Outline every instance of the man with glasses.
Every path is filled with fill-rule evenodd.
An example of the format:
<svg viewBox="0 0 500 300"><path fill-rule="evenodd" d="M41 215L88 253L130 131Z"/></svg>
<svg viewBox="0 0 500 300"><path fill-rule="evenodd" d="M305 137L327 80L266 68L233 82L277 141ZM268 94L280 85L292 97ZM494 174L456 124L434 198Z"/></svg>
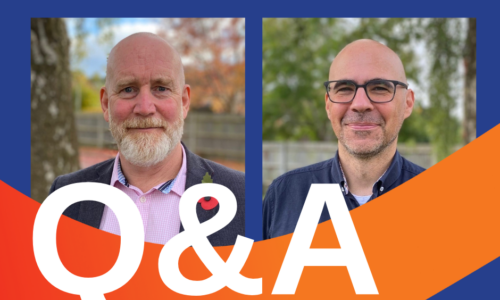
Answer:
<svg viewBox="0 0 500 300"><path fill-rule="evenodd" d="M263 205L263 239L273 238L293 232L312 183L339 183L349 210L360 206L391 190L425 170L403 158L397 151L397 143L398 135L404 120L410 116L414 105L414 93L408 86L403 65L398 55L386 46L371 40L358 40L346 46L337 56L331 64L328 81L324 83L326 89L325 98L326 112L338 140L338 151L334 158L327 161L291 171L274 180L267 192ZM325 208L319 222L327 221L330 217Z"/></svg>

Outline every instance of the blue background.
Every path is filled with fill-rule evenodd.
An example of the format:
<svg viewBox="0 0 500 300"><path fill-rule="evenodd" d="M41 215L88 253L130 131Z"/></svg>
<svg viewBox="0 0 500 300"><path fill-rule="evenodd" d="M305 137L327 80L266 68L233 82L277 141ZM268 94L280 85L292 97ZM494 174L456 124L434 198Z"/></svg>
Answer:
<svg viewBox="0 0 500 300"><path fill-rule="evenodd" d="M109 2L92 0L83 2L55 1L29 1L3 2L4 17L0 19L2 31L1 51L2 65L0 73L3 88L0 123L2 130L0 146L0 179L26 195L30 195L30 32L30 17L221 17L246 17L246 228L247 236L256 240L261 240L262 158L262 17L387 17L391 16L406 17L477 17L477 136L481 135L498 124L500 119L500 93L498 89L499 53L499 36L498 9L485 1L420 1L416 2L402 1L354 1L350 2L320 1L176 1L154 1L140 2L127 0ZM500 291L492 285L500 280L500 263L498 259L433 297L432 299L500 299Z"/></svg>

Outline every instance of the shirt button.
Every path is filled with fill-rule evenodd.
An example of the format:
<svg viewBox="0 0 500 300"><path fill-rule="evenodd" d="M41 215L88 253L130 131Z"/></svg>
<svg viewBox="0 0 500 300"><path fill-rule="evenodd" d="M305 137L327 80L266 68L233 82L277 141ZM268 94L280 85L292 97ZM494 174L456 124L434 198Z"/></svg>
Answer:
<svg viewBox="0 0 500 300"><path fill-rule="evenodd" d="M384 189L384 187L381 187L380 190L381 193Z"/></svg>
<svg viewBox="0 0 500 300"><path fill-rule="evenodd" d="M146 199L143 195L141 198L140 196L140 200L143 204L146 200Z"/></svg>

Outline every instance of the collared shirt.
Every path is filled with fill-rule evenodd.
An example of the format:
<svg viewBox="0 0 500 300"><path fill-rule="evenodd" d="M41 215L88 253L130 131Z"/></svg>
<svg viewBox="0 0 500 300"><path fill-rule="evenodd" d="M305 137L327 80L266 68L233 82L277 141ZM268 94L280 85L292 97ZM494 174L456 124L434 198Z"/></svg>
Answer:
<svg viewBox="0 0 500 300"><path fill-rule="evenodd" d="M266 194L263 205L263 238L267 239L288 234L293 232L295 228L310 187L314 183L338 183L342 189L345 201L349 211L360 206L347 187L347 183L341 169L338 155L338 151L336 156L329 160L288 172L274 180L270 186ZM402 184L425 170L405 159L396 151L393 159L389 167L382 177L373 185L370 201L383 194ZM321 215L319 223L330 219L326 206Z"/></svg>
<svg viewBox="0 0 500 300"><path fill-rule="evenodd" d="M347 181L345 177L345 175L343 171L342 166L339 159L339 165L344 183L343 187L341 187L342 190L346 195L349 194L349 190ZM374 184L374 185L377 184L378 181L380 181L387 171L387 169L379 178ZM366 201L360 204L365 204L369 199L371 197L365 196L358 196L353 194L353 196L358 197L364 197L362 198L368 197L367 201ZM373 190L373 187L372 188Z"/></svg>
<svg viewBox="0 0 500 300"><path fill-rule="evenodd" d="M164 244L174 236L179 233L180 227L179 202L181 197L185 190L187 165L186 162L186 153L182 146L182 153L183 157L181 167L177 175L174 179L158 185L144 193L138 188L129 183L122 172L119 154L116 156L111 179L110 185L115 187L126 193L136 205L141 215L145 232L145 241L160 244ZM103 213L103 217L100 225L100 229L115 234L120 235L120 228L116 217L112 210L106 206Z"/></svg>

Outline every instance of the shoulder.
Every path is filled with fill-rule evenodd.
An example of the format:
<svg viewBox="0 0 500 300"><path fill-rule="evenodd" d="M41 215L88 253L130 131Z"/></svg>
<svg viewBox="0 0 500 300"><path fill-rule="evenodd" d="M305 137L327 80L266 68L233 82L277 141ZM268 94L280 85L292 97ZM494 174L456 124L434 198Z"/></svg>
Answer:
<svg viewBox="0 0 500 300"><path fill-rule="evenodd" d="M109 181L111 177L113 167L115 158L113 158L94 165L84 169L71 173L59 176L55 179L53 184L50 190L50 193L57 189L70 184L82 182L94 182L99 180L103 175L107 177L109 175Z"/></svg>
<svg viewBox="0 0 500 300"><path fill-rule="evenodd" d="M237 235L245 236L245 173L231 169L213 161L201 157L186 150L187 160L187 170L186 187L201 183L203 176L207 173L211 176L213 183L222 185L229 189L235 196L237 203L237 209L234 217L229 224L210 237L212 245L217 246L234 245ZM206 210L205 213L199 204L196 210L206 216ZM215 213L218 211L218 206L216 206Z"/></svg>
<svg viewBox="0 0 500 300"><path fill-rule="evenodd" d="M279 236L293 232L293 231L312 183L332 183L332 166L335 158L290 171L280 176L273 181L267 191L263 203L263 238L266 239Z"/></svg>
<svg viewBox="0 0 500 300"><path fill-rule="evenodd" d="M213 161L201 157L189 151L185 147L187 158L187 179L186 186L189 187L195 184L201 183L203 176L207 173L210 175L214 183L220 184L230 189L235 195L238 200L244 201L245 191L245 174L242 172L234 170Z"/></svg>
<svg viewBox="0 0 500 300"><path fill-rule="evenodd" d="M293 170L285 173L274 180L270 186L271 187L275 188L280 186L284 183L296 183L301 184L310 182L314 181L318 183L327 183L330 176L332 166L334 158L328 160ZM307 184L308 189L310 184Z"/></svg>
<svg viewBox="0 0 500 300"><path fill-rule="evenodd" d="M199 172L204 173L208 171L215 183L230 184L242 184L244 187L245 179L245 174L242 172L234 170L215 162L208 159L203 158L191 152L184 146L185 151L187 156L187 172L197 176L204 175Z"/></svg>
<svg viewBox="0 0 500 300"><path fill-rule="evenodd" d="M410 178L411 178L421 173L426 170L426 169L418 165L413 163L405 158L401 156L402 160L402 170L405 174L404 175Z"/></svg>
<svg viewBox="0 0 500 300"><path fill-rule="evenodd" d="M212 179L214 183L220 184L230 189L235 195L237 199L243 200L245 197L245 174L242 172L234 170L213 161L206 159L202 158L205 162L210 167L213 172L212 175Z"/></svg>
<svg viewBox="0 0 500 300"><path fill-rule="evenodd" d="M278 201L285 201L289 206L291 202L296 202L295 200L302 203L310 188L311 184L316 183L332 183L331 170L333 162L333 157L332 159L304 167L293 170L286 173L273 180L266 193L264 200L264 207L276 206Z"/></svg>
<svg viewBox="0 0 500 300"><path fill-rule="evenodd" d="M243 172L232 169L210 160L202 158L213 170L214 172L214 179L222 180L227 181L238 183L242 183L244 184L245 179L245 175Z"/></svg>

